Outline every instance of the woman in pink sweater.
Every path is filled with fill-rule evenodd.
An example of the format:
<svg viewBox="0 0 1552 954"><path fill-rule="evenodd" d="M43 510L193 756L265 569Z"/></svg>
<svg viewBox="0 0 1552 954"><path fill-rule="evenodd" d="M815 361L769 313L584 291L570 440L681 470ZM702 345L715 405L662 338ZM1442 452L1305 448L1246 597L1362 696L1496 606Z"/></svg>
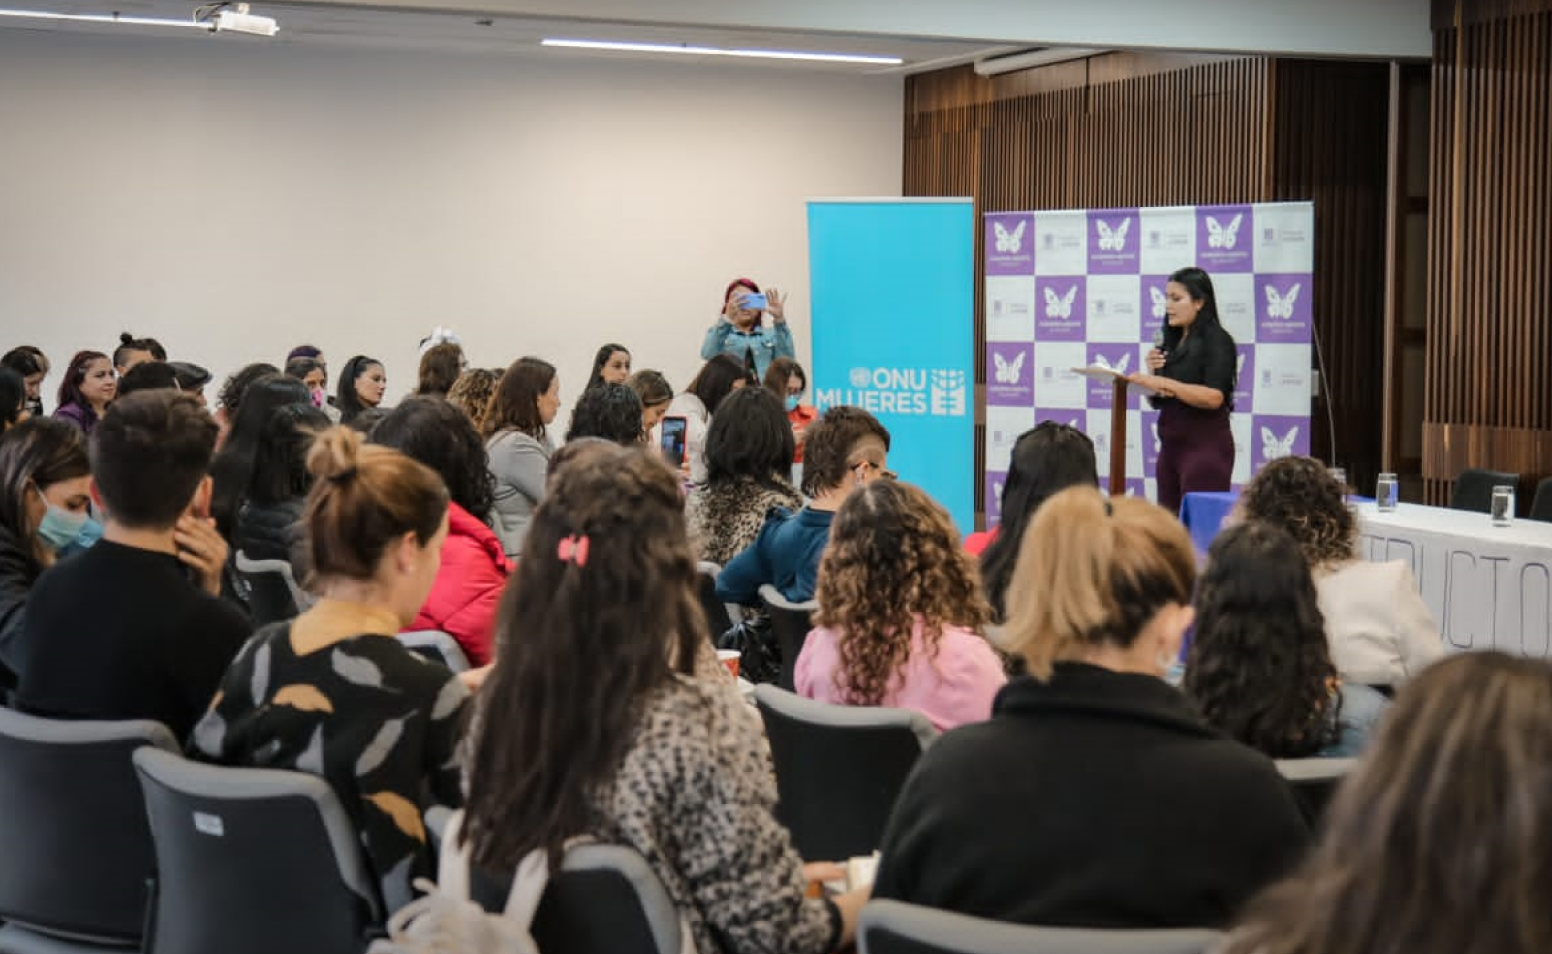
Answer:
<svg viewBox="0 0 1552 954"><path fill-rule="evenodd" d="M815 623L795 666L795 687L802 696L838 704L910 708L921 712L940 730L989 718L993 698L1006 681L1000 659L977 631L990 617L975 562L962 551L958 535L946 511L916 486L887 480L869 482L851 493L837 513L819 571Z"/></svg>

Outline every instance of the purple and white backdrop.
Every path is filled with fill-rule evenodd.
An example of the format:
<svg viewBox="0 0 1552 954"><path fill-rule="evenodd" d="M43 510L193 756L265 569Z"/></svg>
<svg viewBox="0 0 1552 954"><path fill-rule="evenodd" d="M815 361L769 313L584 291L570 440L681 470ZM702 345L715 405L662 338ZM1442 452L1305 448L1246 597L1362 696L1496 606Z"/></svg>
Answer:
<svg viewBox="0 0 1552 954"><path fill-rule="evenodd" d="M1238 344L1239 364L1231 426L1237 448L1233 480L1236 489L1272 457L1309 453L1313 276L1313 209L1310 203L991 213L985 215L986 401L986 504L988 523L995 523L1011 449L1018 436L1043 420L1074 424L1094 438L1102 479L1109 460L1111 390L1069 370L1098 363L1129 373L1139 369L1163 320L1166 277L1178 268L1195 264L1212 274L1222 323ZM1156 500L1157 414L1133 393L1128 409L1127 492Z"/></svg>

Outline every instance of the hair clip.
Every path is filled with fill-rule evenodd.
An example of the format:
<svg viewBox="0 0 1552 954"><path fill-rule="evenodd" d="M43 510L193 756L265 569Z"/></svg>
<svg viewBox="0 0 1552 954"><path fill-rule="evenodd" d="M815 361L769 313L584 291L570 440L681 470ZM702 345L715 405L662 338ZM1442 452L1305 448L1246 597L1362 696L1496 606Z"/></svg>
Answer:
<svg viewBox="0 0 1552 954"><path fill-rule="evenodd" d="M589 550L589 538L585 535L573 535L562 538L559 542L557 549L557 558L563 562L570 562L580 567L585 566Z"/></svg>
<svg viewBox="0 0 1552 954"><path fill-rule="evenodd" d="M329 477L330 481L337 484L343 484L351 480L357 476L359 469L355 466L351 466Z"/></svg>

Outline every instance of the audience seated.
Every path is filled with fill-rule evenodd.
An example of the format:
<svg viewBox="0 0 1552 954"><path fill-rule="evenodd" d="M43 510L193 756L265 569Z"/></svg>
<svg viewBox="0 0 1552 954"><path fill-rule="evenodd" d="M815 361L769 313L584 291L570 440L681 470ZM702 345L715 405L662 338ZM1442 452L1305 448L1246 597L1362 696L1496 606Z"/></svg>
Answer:
<svg viewBox="0 0 1552 954"><path fill-rule="evenodd" d="M1072 487L1052 497L1034 514L1008 591L1007 647L1023 656L1029 674L1015 678L998 694L990 721L952 730L926 751L903 789L885 833L874 896L1032 925L1108 928L1214 927L1226 924L1244 899L1295 863L1309 836L1299 808L1270 759L1206 727L1181 694L1162 680L1193 618L1190 602L1196 566L1190 538L1171 514L1134 497L1108 500L1093 488Z"/></svg>
<svg viewBox="0 0 1552 954"><path fill-rule="evenodd" d="M130 369L118 378L116 397L123 397L141 390L165 389L178 390L177 376L171 365L164 361L148 360L135 363Z"/></svg>
<svg viewBox="0 0 1552 954"><path fill-rule="evenodd" d="M961 548L959 537L946 511L918 487L888 480L872 482L850 494L837 512L819 571L815 623L796 662L795 684L798 694L830 703L911 708L923 713L940 731L990 717L993 698L1006 681L1000 660L977 630L990 617L974 562Z"/></svg>
<svg viewBox="0 0 1552 954"><path fill-rule="evenodd" d="M89 471L86 444L79 430L63 422L40 418L25 421L0 436L0 699L15 686L16 644L22 630L26 602L40 574L55 562L58 552L75 541L89 516Z"/></svg>
<svg viewBox="0 0 1552 954"><path fill-rule="evenodd" d="M793 512L803 506L802 496L788 479L793 448L792 432L775 397L762 389L746 388L734 391L723 401L706 437L706 483L694 487L689 495L687 513L691 537L699 559L724 565L754 542L772 508L781 507Z"/></svg>
<svg viewBox="0 0 1552 954"><path fill-rule="evenodd" d="M307 464L315 479L303 521L318 603L295 619L267 626L254 636L227 670L218 694L190 738L190 753L225 764L308 772L326 778L359 829L368 865L377 877L388 912L412 900L411 879L433 876L434 867L421 814L432 802L456 806L461 802L455 756L467 691L446 668L419 658L393 637L415 618L435 580L447 524L448 496L440 478L428 468L386 447L362 446L358 434L338 426L317 437Z"/></svg>
<svg viewBox="0 0 1552 954"><path fill-rule="evenodd" d="M53 413L54 417L75 425L86 434L90 434L116 394L117 382L114 369L107 356L96 351L81 351L76 354L66 368L58 393L59 405Z"/></svg>
<svg viewBox="0 0 1552 954"><path fill-rule="evenodd" d="M258 446L277 409L288 405L311 406L307 389L299 380L280 374L270 374L252 381L243 394L241 406L234 419L224 444L211 466L213 485L211 514L221 535L230 540L251 478Z"/></svg>
<svg viewBox="0 0 1552 954"><path fill-rule="evenodd" d="M26 420L30 415L27 409L27 390L24 378L14 370L0 366L0 434L22 421Z"/></svg>
<svg viewBox="0 0 1552 954"><path fill-rule="evenodd" d="M470 368L461 373L448 392L447 401L467 415L478 431L485 434L485 422L490 402L502 372L487 368Z"/></svg>
<svg viewBox="0 0 1552 954"><path fill-rule="evenodd" d="M588 390L603 384L626 384L631 373L632 356L629 350L617 343L606 343L598 349L590 372L583 390Z"/></svg>
<svg viewBox="0 0 1552 954"><path fill-rule="evenodd" d="M1243 518L1266 521L1286 531L1298 542L1312 570L1333 659L1340 673L1350 682L1384 686L1399 685L1445 654L1440 629L1422 598L1410 565L1404 561L1368 562L1358 557L1356 516L1344 500L1344 489L1321 462L1307 457L1283 457L1266 464L1244 489L1239 506Z"/></svg>
<svg viewBox="0 0 1552 954"><path fill-rule="evenodd" d="M131 333L125 332L119 335L119 345L114 349L112 363L120 379L141 363L156 361L167 362L167 354L165 348L154 338L135 338Z"/></svg>
<svg viewBox="0 0 1552 954"><path fill-rule="evenodd" d="M493 527L508 557L518 559L532 514L543 497L549 463L554 450L546 428L553 422L560 406L560 383L555 366L537 357L523 357L514 362L502 376L485 410L484 428L490 471L495 481Z"/></svg>
<svg viewBox="0 0 1552 954"><path fill-rule="evenodd" d="M707 361L684 391L673 398L666 415L686 418L686 455L689 466L691 482L697 485L707 481L706 443L712 418L725 398L733 391L745 387L749 382L748 373L741 362L728 355L719 355Z"/></svg>
<svg viewBox="0 0 1552 954"><path fill-rule="evenodd" d="M806 602L814 597L820 556L827 542L834 513L854 488L888 475L886 468L890 434L870 413L854 407L842 406L829 409L811 429L804 473L804 491L811 497L807 505L795 513L781 507L772 509L754 542L725 565L716 582L717 597L724 601L756 606L760 585L771 584L789 601Z"/></svg>
<svg viewBox="0 0 1552 954"><path fill-rule="evenodd" d="M303 554L301 517L313 479L306 467L306 459L314 437L331 426L328 416L320 409L307 404L292 403L273 409L254 449L252 468L234 526L231 549L254 561L285 561L291 563L293 579L301 584L309 574ZM259 607L253 607L254 622L260 624L275 621L271 619L258 619Z"/></svg>
<svg viewBox="0 0 1552 954"><path fill-rule="evenodd" d="M642 406L636 392L626 385L603 383L584 391L573 409L566 438L569 441L585 437L598 437L623 445L640 444L646 439L642 429Z"/></svg>
<svg viewBox="0 0 1552 954"><path fill-rule="evenodd" d="M441 549L441 565L430 594L406 629L411 631L436 630L448 633L458 642L473 665L480 666L491 660L496 607L513 566L488 522L494 498L494 481L489 468L484 444L469 419L442 399L411 398L389 413L373 431L370 442L395 449L430 468L441 477L449 492L448 531Z"/></svg>
<svg viewBox="0 0 1552 954"><path fill-rule="evenodd" d="M1552 668L1547 662L1493 652L1469 652L1433 664L1400 690L1370 749L1328 807L1320 840L1298 871L1254 901L1222 949L1227 954L1437 954L1552 951L1552 919L1545 901L1547 859L1552 856L1552 816L1546 811L1548 778L1552 778Z"/></svg>
<svg viewBox="0 0 1552 954"><path fill-rule="evenodd" d="M354 355L346 364L339 379L336 400L343 424L351 424L357 416L370 409L377 409L381 404L388 384L383 364L376 359L363 355Z"/></svg>
<svg viewBox="0 0 1552 954"><path fill-rule="evenodd" d="M0 358L0 366L10 369L22 376L26 387L27 399L26 408L32 417L41 417L45 414L41 396L41 387L50 369L50 364L40 349L33 346L17 346Z"/></svg>
<svg viewBox="0 0 1552 954"><path fill-rule="evenodd" d="M558 859L569 839L585 835L636 849L648 860L686 921L699 954L740 951L831 952L849 942L865 890L829 899L804 897L805 873L787 832L772 816L776 793L757 722L734 694L691 677L692 659L709 642L695 589L695 563L684 528L678 479L652 452L643 448L588 447L559 468L530 528L527 550L498 615L498 662L480 693L470 754L467 832L476 864L491 872L508 873L533 849L545 849Z"/></svg>
<svg viewBox="0 0 1552 954"><path fill-rule="evenodd" d="M966 540L966 551L979 555L982 575L995 620L1003 620L1006 614L1007 591L1019 554L1025 531L1039 507L1052 495L1070 486L1098 486L1095 446L1087 435L1068 425L1047 420L1019 436L1013 447L1002 489L1000 524L988 531L973 534Z"/></svg>
<svg viewBox="0 0 1552 954"><path fill-rule="evenodd" d="M218 453L224 446L239 410L244 395L253 382L268 375L279 374L280 370L273 365L261 362L247 365L226 377L217 395L217 406L213 414L220 428L216 447Z"/></svg>
<svg viewBox="0 0 1552 954"><path fill-rule="evenodd" d="M192 397L167 391L148 391L114 402L95 429L90 444L92 496L107 514L104 535L93 547L46 570L33 587L15 650L18 708L35 714L64 719L154 719L182 737L204 710L220 678L251 629L242 613L217 598L228 549L208 515L211 485L208 475L217 427Z"/></svg>
<svg viewBox="0 0 1552 954"><path fill-rule="evenodd" d="M1247 522L1226 529L1213 541L1196 597L1197 622L1188 655L1183 688L1209 725L1275 759L1359 755L1388 701L1375 688L1342 681L1333 665L1310 571L1297 544L1284 531L1265 523Z"/></svg>
<svg viewBox="0 0 1552 954"><path fill-rule="evenodd" d="M662 373L652 369L643 369L632 374L626 383L635 391L642 405L642 427L643 435L653 430L666 414L674 395L672 387Z"/></svg>
<svg viewBox="0 0 1552 954"><path fill-rule="evenodd" d="M417 385L414 396L444 399L467 363L461 346L454 343L438 343L424 350L420 358Z"/></svg>
<svg viewBox="0 0 1552 954"><path fill-rule="evenodd" d="M819 416L816 408L802 403L802 398L808 387L806 373L801 365L791 358L781 357L773 360L763 379L763 386L781 400L791 426L795 442L795 452L794 463L801 464L803 459L803 447L808 426Z"/></svg>

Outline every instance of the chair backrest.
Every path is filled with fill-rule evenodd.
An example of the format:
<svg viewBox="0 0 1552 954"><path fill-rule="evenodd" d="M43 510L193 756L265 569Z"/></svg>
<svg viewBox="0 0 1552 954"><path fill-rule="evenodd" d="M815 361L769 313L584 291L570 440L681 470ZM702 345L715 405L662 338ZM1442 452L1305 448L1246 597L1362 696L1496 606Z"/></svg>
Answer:
<svg viewBox="0 0 1552 954"><path fill-rule="evenodd" d="M275 559L255 560L249 558L240 550L233 553L233 566L240 582L247 590L246 594L250 617L256 627L293 618L312 605L313 600L297 583L290 561Z"/></svg>
<svg viewBox="0 0 1552 954"><path fill-rule="evenodd" d="M1210 929L1099 929L1030 926L991 920L889 900L869 901L861 914L858 932L860 954L1201 954L1216 949L1224 935Z"/></svg>
<svg viewBox="0 0 1552 954"><path fill-rule="evenodd" d="M734 622L726 604L716 596L716 581L721 568L718 564L707 561L700 561L697 566L698 574L698 597L707 621L708 628L713 642L733 626Z"/></svg>
<svg viewBox="0 0 1552 954"><path fill-rule="evenodd" d="M39 718L0 708L0 919L42 932L107 942L136 942L143 933L149 880L154 870L152 840L130 757L140 748L177 751L177 741L164 725L150 721L64 721Z"/></svg>
<svg viewBox="0 0 1552 954"><path fill-rule="evenodd" d="M1533 520L1552 522L1552 477L1547 477L1538 482L1528 516Z"/></svg>
<svg viewBox="0 0 1552 954"><path fill-rule="evenodd" d="M608 952L612 954L680 954L682 937L679 913L658 876L638 852L620 845L584 844L569 849L558 872L551 876L532 925L532 934L540 951L562 954L569 952ZM476 870L471 879L471 895L489 912L502 910L511 887L511 873L499 878Z"/></svg>
<svg viewBox="0 0 1552 954"><path fill-rule="evenodd" d="M466 672L471 668L471 664L463 649L451 635L443 631L426 630L401 633L396 638L407 648L416 653L443 665L455 673Z"/></svg>
<svg viewBox="0 0 1552 954"><path fill-rule="evenodd" d="M1303 758L1277 760L1276 765L1279 772L1290 785L1304 815L1312 825L1319 821L1336 790L1344 779L1358 764L1358 758Z"/></svg>
<svg viewBox="0 0 1552 954"><path fill-rule="evenodd" d="M799 854L805 858L839 860L870 853L879 847L888 817L903 784L922 752L939 734L921 713L904 709L833 705L806 699L768 684L755 687L755 701L765 725L777 779L779 799L776 815L791 832Z"/></svg>
<svg viewBox="0 0 1552 954"><path fill-rule="evenodd" d="M1518 487L1521 475L1485 469L1467 469L1458 476L1453 487L1450 509L1490 513L1493 488L1502 485Z"/></svg>
<svg viewBox="0 0 1552 954"><path fill-rule="evenodd" d="M817 602L794 603L786 599L773 585L765 584L759 588L759 596L771 620L773 633L778 643L782 659L778 687L790 691L794 690L794 676L797 657L801 652L812 625L812 613L818 609Z"/></svg>
<svg viewBox="0 0 1552 954"><path fill-rule="evenodd" d="M301 772L216 766L191 761L174 754L147 749L135 753L134 764L138 771L155 846L158 880L153 918L144 949L147 954L272 954L277 951L356 954L364 949L367 928L382 921L378 890L364 862L357 830L325 779Z"/></svg>

